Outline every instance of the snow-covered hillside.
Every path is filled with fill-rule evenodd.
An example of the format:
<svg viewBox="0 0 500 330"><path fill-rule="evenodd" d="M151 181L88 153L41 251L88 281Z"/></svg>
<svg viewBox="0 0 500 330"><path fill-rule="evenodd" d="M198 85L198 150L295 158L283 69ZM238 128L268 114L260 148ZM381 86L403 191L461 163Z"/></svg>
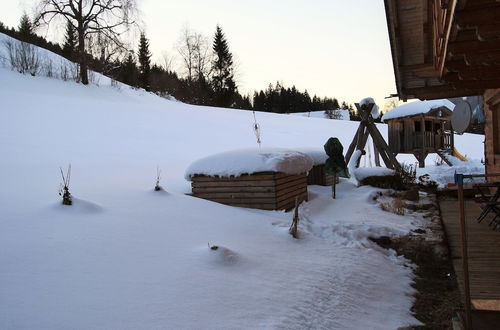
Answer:
<svg viewBox="0 0 500 330"><path fill-rule="evenodd" d="M83 86L70 81L19 74L3 66L0 72L0 329L241 329L392 329L417 323L410 313L412 272L405 260L377 247L368 236L401 235L421 224L422 218L410 216L403 217L382 211L371 199L375 189L343 181L337 191L338 200L331 200L329 187L309 186L309 201L302 206L301 239L295 240L287 233L292 214L230 207L188 196L190 185L184 178L185 169L195 160L219 152L257 146L252 128L254 115L247 111L194 106L164 99L102 78L99 85ZM263 146L286 148L321 147L330 136L336 136L347 148L359 123L352 122L257 113L257 119L262 129ZM61 181L59 167L72 166L71 191L75 198L74 206L63 206L57 193ZM470 157L481 158L481 136L457 136L458 149ZM162 185L167 192L153 192L157 165L162 171ZM221 246L217 251L209 249L208 244ZM384 124L379 128L386 134Z"/></svg>

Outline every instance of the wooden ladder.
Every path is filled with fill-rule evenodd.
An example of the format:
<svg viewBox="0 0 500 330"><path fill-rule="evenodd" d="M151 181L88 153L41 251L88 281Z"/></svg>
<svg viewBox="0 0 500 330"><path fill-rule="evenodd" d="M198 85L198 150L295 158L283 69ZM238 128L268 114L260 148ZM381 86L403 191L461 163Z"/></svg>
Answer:
<svg viewBox="0 0 500 330"><path fill-rule="evenodd" d="M452 166L454 166L453 165L448 158L448 156L452 154L452 150L450 149L438 149L436 152L447 165Z"/></svg>

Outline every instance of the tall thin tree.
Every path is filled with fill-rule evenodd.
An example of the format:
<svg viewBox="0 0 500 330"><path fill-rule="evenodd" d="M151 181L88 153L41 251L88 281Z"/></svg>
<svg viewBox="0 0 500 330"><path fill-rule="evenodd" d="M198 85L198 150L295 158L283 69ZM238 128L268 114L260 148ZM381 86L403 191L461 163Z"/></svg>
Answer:
<svg viewBox="0 0 500 330"><path fill-rule="evenodd" d="M76 32L76 30L73 25L70 21L67 21L66 25L64 41L63 48L63 52L66 57L72 60L75 58L74 56L77 49L78 43L78 38Z"/></svg>
<svg viewBox="0 0 500 330"><path fill-rule="evenodd" d="M217 25L213 43L214 59L212 65L212 84L214 89L216 106L229 107L232 103L234 95L237 89L234 79L233 59L225 36L220 26Z"/></svg>
<svg viewBox="0 0 500 330"><path fill-rule="evenodd" d="M149 50L149 41L146 37L143 31L140 36L139 49L138 53L139 71L139 78L141 87L148 91L150 90L150 78L151 64L150 62L151 54Z"/></svg>
<svg viewBox="0 0 500 330"><path fill-rule="evenodd" d="M18 27L18 31L20 39L23 41L29 42L31 40L33 33L33 25L28 15L24 12L22 16L21 17L20 22Z"/></svg>

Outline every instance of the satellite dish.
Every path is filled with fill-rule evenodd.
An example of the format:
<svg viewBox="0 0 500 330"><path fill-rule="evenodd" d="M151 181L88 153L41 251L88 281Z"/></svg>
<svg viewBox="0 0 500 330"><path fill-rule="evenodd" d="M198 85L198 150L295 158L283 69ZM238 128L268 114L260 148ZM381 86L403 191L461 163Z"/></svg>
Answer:
<svg viewBox="0 0 500 330"><path fill-rule="evenodd" d="M470 104L466 101L461 101L457 103L453 111L451 122L453 130L457 133L460 134L464 133L469 127L471 123L472 119L472 109Z"/></svg>

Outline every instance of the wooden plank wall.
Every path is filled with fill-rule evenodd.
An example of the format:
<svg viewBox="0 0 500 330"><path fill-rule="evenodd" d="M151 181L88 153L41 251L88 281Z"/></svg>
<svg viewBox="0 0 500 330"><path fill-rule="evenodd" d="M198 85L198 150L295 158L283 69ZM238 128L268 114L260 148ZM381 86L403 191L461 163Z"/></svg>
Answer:
<svg viewBox="0 0 500 330"><path fill-rule="evenodd" d="M500 173L500 89L495 89L493 90L487 90L484 95L484 107L486 120L485 125L485 149L486 169L487 173ZM489 178L488 181L500 181L500 178Z"/></svg>
<svg viewBox="0 0 500 330"><path fill-rule="evenodd" d="M307 179L307 184L310 185L316 185L329 186L333 185L334 178L333 175L326 173L324 167L326 166L323 164L319 164L321 165L316 165L309 171Z"/></svg>
<svg viewBox="0 0 500 330"><path fill-rule="evenodd" d="M307 178L306 174L292 175L266 172L227 178L202 176L196 176L192 178L192 188L193 196L228 205L269 210L289 210L293 208L295 204L295 199L298 195L300 202L308 199L307 188Z"/></svg>

